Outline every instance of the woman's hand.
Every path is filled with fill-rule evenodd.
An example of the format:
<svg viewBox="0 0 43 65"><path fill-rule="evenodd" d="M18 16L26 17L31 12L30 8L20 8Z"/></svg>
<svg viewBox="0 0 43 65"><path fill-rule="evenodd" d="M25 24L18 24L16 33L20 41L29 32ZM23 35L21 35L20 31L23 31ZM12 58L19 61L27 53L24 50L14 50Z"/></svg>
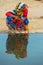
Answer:
<svg viewBox="0 0 43 65"><path fill-rule="evenodd" d="M10 16L16 19L18 19L18 16L12 15Z"/></svg>

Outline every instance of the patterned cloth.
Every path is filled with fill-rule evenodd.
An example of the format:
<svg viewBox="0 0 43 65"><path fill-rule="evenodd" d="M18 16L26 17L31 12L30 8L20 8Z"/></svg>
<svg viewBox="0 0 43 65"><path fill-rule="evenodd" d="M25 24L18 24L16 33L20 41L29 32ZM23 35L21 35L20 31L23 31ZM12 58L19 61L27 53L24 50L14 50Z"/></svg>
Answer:
<svg viewBox="0 0 43 65"><path fill-rule="evenodd" d="M22 10L18 10L18 9L10 11L6 13L7 19L6 17L8 27L12 29L19 28L24 30L24 26L23 28L22 23L25 25L28 25L29 22L27 18L28 12L28 8L26 7ZM11 16L14 15L15 15L16 18L17 15L18 19L16 19L13 17Z"/></svg>

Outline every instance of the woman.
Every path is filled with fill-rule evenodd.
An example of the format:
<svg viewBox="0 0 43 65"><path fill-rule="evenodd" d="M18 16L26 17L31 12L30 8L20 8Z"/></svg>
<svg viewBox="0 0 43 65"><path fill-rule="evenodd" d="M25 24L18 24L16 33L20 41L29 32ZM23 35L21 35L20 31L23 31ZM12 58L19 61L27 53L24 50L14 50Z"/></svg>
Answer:
<svg viewBox="0 0 43 65"><path fill-rule="evenodd" d="M10 29L17 29L18 31L21 30L28 30L28 24L29 22L27 18L28 13L28 9L27 5L21 2L16 6L15 11L14 9L11 13L10 11L6 13L7 19L7 25L8 25Z"/></svg>

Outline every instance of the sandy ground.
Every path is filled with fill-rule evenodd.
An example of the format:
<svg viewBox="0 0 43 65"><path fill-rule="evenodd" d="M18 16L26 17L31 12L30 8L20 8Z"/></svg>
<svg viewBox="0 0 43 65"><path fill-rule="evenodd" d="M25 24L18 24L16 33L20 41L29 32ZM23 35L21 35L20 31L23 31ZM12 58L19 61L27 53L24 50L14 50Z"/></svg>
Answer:
<svg viewBox="0 0 43 65"><path fill-rule="evenodd" d="M29 25L29 32L31 33L38 32L42 32L43 34L43 3L39 1L29 0L31 1L27 0L14 0L16 1L12 0L0 0L0 32L1 32L5 31L4 32L8 31L8 27L6 25L6 18L5 13L10 10L13 10L18 2L22 1L23 2L27 4L28 4L29 8L29 11L28 18L30 22Z"/></svg>

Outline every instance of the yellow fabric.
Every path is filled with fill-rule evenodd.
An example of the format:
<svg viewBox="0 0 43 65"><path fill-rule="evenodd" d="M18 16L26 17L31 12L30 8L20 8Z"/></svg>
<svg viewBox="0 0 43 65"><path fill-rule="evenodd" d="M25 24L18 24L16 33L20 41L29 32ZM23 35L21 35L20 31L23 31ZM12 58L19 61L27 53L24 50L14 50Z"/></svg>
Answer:
<svg viewBox="0 0 43 65"><path fill-rule="evenodd" d="M17 12L17 16L20 16L20 18L23 12L23 8L22 10L18 10L18 6L16 6L15 9Z"/></svg>
<svg viewBox="0 0 43 65"><path fill-rule="evenodd" d="M22 11L18 11L18 14L16 15L21 16L23 12Z"/></svg>
<svg viewBox="0 0 43 65"><path fill-rule="evenodd" d="M29 26L28 25L24 25L25 29L25 30L29 31Z"/></svg>

